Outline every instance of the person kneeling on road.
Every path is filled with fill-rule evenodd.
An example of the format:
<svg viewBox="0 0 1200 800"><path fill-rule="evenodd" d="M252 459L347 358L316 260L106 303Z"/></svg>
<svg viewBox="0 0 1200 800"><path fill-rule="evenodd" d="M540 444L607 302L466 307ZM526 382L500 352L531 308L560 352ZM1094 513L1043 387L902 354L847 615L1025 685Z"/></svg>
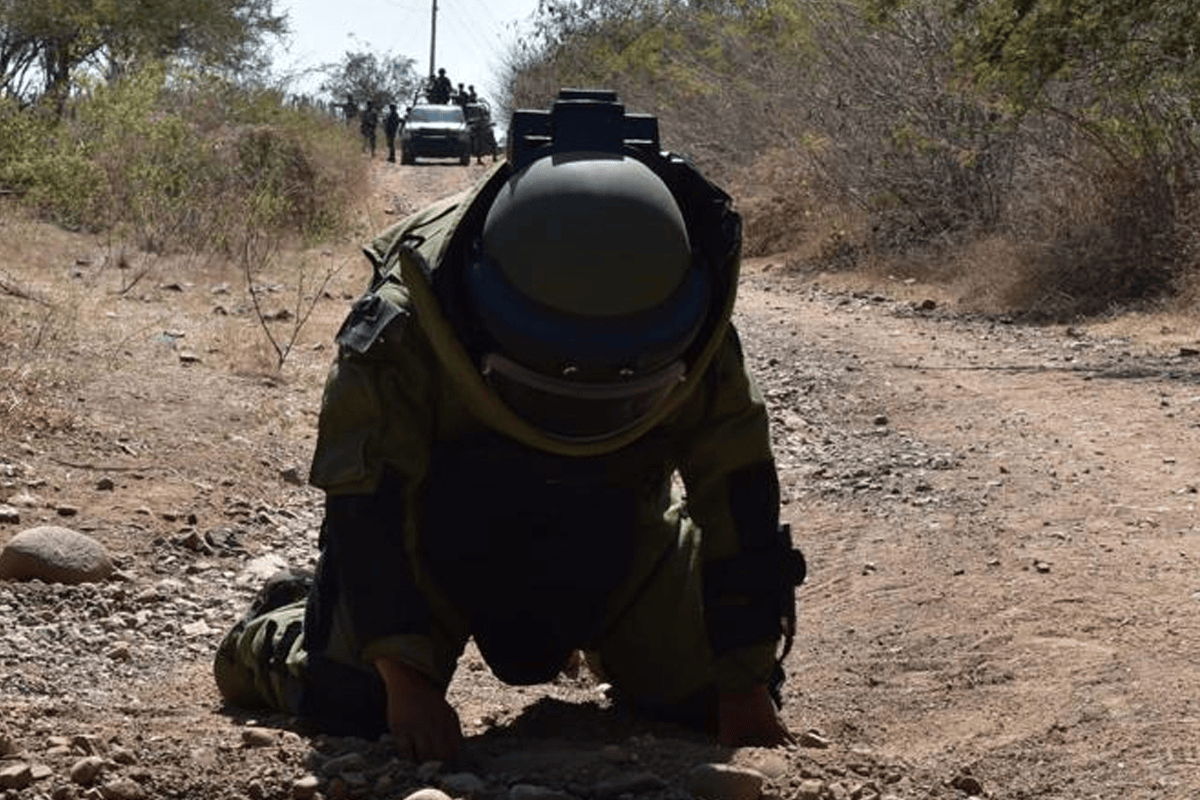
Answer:
<svg viewBox="0 0 1200 800"><path fill-rule="evenodd" d="M804 577L803 559L779 520L779 490L763 400L747 370L731 318L739 269L741 226L728 197L680 158L660 152L655 118L626 114L613 93L564 90L550 110L514 114L511 154L464 195L445 200L385 231L368 249L375 276L336 336L339 352L325 387L310 478L327 493L315 576L272 579L218 649L214 672L222 695L234 706L273 708L311 719L331 733L371 736L390 731L403 756L421 761L453 759L462 744L461 723L444 695L469 636L499 679L517 685L550 682L578 649L626 702L653 715L708 726L724 745L776 746L792 740L777 711L782 667L794 631L794 591ZM672 489L675 474L688 499Z"/></svg>

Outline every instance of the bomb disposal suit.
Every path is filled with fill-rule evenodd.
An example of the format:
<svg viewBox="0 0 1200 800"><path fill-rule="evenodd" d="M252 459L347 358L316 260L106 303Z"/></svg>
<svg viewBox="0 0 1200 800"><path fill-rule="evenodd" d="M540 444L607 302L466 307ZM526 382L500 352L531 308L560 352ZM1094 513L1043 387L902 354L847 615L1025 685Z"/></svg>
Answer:
<svg viewBox="0 0 1200 800"><path fill-rule="evenodd" d="M268 706L311 717L331 731L375 734L388 729L385 688L372 664L395 658L445 690L469 636L499 679L516 685L550 681L577 649L631 704L669 714L691 709L711 719L718 694L770 684L778 700L780 665L794 626L794 587L803 579L803 562L779 520L779 491L763 401L747 371L731 319L740 258L740 220L727 197L681 158L660 152L655 118L626 114L613 93L565 90L548 112L516 112L508 155L471 190L418 213L386 231L366 249L375 275L336 336L340 351L325 388L310 481L327 493L319 562L306 601L261 604L227 636L217 656L217 681L226 699L241 706Z"/></svg>

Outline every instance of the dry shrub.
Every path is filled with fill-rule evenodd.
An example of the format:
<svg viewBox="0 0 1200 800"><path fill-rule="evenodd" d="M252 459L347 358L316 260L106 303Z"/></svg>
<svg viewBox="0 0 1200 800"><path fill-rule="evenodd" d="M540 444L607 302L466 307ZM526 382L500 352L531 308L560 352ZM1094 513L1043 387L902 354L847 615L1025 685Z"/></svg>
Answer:
<svg viewBox="0 0 1200 800"><path fill-rule="evenodd" d="M1192 195L1154 161L1144 160L1126 165L1072 170L1066 162L1050 164L1037 176L1027 180L1012 212L1012 237L1019 242L1019 268L1007 288L996 295L1003 308L1015 310L1033 320L1060 321L1108 312L1124 306L1159 301L1175 292L1192 265L1192 233L1184 223Z"/></svg>
<svg viewBox="0 0 1200 800"><path fill-rule="evenodd" d="M803 165L791 149L777 148L766 152L741 174L730 190L738 200L738 206L744 221L744 254L752 257L793 251L814 238L813 215L816 202L806 183Z"/></svg>
<svg viewBox="0 0 1200 800"><path fill-rule="evenodd" d="M872 261L872 256L860 243L867 239L868 216L859 208L841 202L841 198L815 188L811 175L811 164L805 152L794 148L778 148L769 151L741 173L731 187L744 221L744 255L751 257L774 255L781 256L789 271L795 273L842 271L863 268Z"/></svg>
<svg viewBox="0 0 1200 800"><path fill-rule="evenodd" d="M0 440L15 440L36 431L65 429L74 426L75 415L66 399L81 380L80 366L71 367L71 354L78 352L77 321L74 304L51 297L41 287L29 283L24 276L10 271L30 258L34 264L61 262L62 254L53 247L40 244L25 234L31 227L23 223L14 226L11 218L0 226L0 247L6 254L5 268L0 268Z"/></svg>
<svg viewBox="0 0 1200 800"><path fill-rule="evenodd" d="M588 8L544 41L512 56L504 71L512 108L546 108L563 86L598 86L616 90L627 109L657 115L664 146L689 158L718 183L725 183L768 149L785 146L803 133L797 122L806 110L799 90L809 79L810 64L802 16L794 3L771 0L761 3L729 3L710 11L698 4L643 2L612 4L577 3Z"/></svg>
<svg viewBox="0 0 1200 800"><path fill-rule="evenodd" d="M314 110L285 107L276 92L252 90L194 76L168 75L164 68L151 65L118 82L99 86L75 100L66 118L49 120L0 101L0 185L20 194L23 203L44 218L72 228L106 233L141 250L162 253L213 250L236 252L248 218L257 227L308 242L345 233L364 181L366 167L343 124Z"/></svg>

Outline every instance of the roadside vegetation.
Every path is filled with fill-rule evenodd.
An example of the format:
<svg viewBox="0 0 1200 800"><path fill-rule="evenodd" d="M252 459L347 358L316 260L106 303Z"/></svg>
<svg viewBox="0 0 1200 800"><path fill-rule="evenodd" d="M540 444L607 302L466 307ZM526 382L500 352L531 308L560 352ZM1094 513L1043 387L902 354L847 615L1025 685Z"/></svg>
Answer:
<svg viewBox="0 0 1200 800"><path fill-rule="evenodd" d="M666 146L689 157L736 195L746 218L748 255L772 255L794 273L843 272L939 285L964 308L1036 322L1074 320L1134 308L1189 307L1195 303L1200 221L1200 58L1200 10L1184 0L1104 0L1087 4L1051 0L545 0L497 83L508 88L497 108L545 107L562 85L616 88L629 109L659 115ZM336 106L347 94L402 103L418 80L412 57L348 52L342 64L323 65L325 98L295 98L269 68L266 45L286 34L287 22L270 0L98 3L91 0L19 0L0 6L0 221L29 218L98 237L117 264L142 255L224 260L237 270L253 300L257 275L275 265L306 269L292 249L343 240L355 230L367 169L353 127L340 122ZM31 336L14 334L12 303L0 304L0 368L29 365ZM0 268L0 299L16 298L26 310L46 303ZM264 324L280 368L297 333L278 337ZM322 286L328 274L302 276L301 284ZM306 298L292 316L303 325Z"/></svg>
<svg viewBox="0 0 1200 800"><path fill-rule="evenodd" d="M1196 300L1200 86L1200 9L1182 0L1071 2L1067 0L690 0L571 0L544 2L534 35L507 65L515 105L540 106L558 85L612 86L630 109L659 114L667 147L684 152L736 190L748 219L748 250L753 254L787 252L790 267L803 270L863 270L942 284L975 309L1037 321L1065 321L1142 305L1191 304Z"/></svg>
<svg viewBox="0 0 1200 800"><path fill-rule="evenodd" d="M39 246L38 224L86 235L104 263L119 269L121 294L145 289L159 265L185 260L204 269L223 269L238 278L249 301L257 301L264 277L285 264L311 292L328 282L330 263L318 267L298 250L346 238L357 223L368 169L354 132L324 107L289 95L282 81L272 80L264 55L268 43L286 32L286 21L267 0L178 3L150 0L113 4L74 0L50 3L23 0L0 7L0 225L7 263L24 257L51 263L63 257L61 244ZM82 375L53 368L48 352L72 349L73 307L69 297L54 297L14 276L0 262L0 432L46 422L52 399ZM273 351L276 369L282 365L314 301L310 295L289 312L290 330L260 324Z"/></svg>

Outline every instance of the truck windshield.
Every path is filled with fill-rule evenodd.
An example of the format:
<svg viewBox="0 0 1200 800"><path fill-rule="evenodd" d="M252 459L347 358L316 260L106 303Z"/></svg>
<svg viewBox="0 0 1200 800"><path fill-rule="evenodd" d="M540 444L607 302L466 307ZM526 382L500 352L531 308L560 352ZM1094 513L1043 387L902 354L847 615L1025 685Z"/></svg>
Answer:
<svg viewBox="0 0 1200 800"><path fill-rule="evenodd" d="M461 107L450 105L442 105L440 106L421 106L413 107L408 116L409 122L435 122L458 123L464 122L464 116Z"/></svg>

